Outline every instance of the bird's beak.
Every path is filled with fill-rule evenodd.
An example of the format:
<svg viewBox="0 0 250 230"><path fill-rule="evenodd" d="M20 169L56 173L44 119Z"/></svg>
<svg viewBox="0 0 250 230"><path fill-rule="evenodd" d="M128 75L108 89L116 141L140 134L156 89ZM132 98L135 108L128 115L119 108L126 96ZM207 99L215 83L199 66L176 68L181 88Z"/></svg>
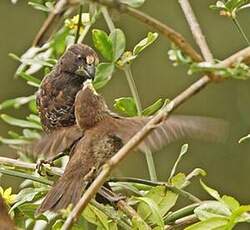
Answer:
<svg viewBox="0 0 250 230"><path fill-rule="evenodd" d="M90 65L84 66L86 65L83 65L79 66L77 70L76 69L75 74L79 75L80 76L84 77L88 79L94 80L95 74L95 67L94 65Z"/></svg>

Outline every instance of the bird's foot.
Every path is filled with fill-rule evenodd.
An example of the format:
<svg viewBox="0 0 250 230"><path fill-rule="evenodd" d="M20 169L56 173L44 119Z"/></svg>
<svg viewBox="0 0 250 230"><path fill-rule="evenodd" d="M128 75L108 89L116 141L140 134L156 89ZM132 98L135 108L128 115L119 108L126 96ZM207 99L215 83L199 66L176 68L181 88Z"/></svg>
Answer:
<svg viewBox="0 0 250 230"><path fill-rule="evenodd" d="M100 195L111 204L115 204L121 200L127 199L126 198L126 196L122 196L124 195L114 193L111 189L109 189L104 186L102 186L101 190L98 191L99 195Z"/></svg>
<svg viewBox="0 0 250 230"><path fill-rule="evenodd" d="M42 176L51 176L53 175L49 174L47 170L46 171L47 166L45 165L49 165L49 167L55 166L54 165L54 161L52 160L39 160L36 165L36 169L39 175Z"/></svg>

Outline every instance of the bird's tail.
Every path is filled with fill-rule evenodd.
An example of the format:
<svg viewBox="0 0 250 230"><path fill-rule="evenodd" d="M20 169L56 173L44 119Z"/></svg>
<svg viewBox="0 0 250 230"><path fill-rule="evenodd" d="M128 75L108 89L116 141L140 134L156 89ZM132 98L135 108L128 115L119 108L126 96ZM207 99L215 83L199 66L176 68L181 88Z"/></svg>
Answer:
<svg viewBox="0 0 250 230"><path fill-rule="evenodd" d="M81 196L83 191L87 185L87 182L84 182L84 177L80 176L76 175L69 178L67 175L63 175L56 183L48 193L40 206L37 211L37 213L42 213L48 210L55 212L59 211L58 210L67 208L69 204L75 205L79 200Z"/></svg>

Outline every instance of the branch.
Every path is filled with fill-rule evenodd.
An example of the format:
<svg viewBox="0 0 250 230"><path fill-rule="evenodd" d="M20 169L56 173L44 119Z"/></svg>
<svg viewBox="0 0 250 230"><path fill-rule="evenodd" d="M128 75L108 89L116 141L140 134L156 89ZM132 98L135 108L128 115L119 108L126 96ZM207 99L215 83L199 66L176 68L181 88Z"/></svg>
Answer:
<svg viewBox="0 0 250 230"><path fill-rule="evenodd" d="M152 186L164 186L171 191L177 194L178 194L183 197L186 198L195 203L198 203L202 201L197 197L186 191L181 188L177 188L177 187L172 185L165 182L158 182L147 180L135 178L127 177L119 177L117 178L111 178L110 182L129 182L134 183L147 185Z"/></svg>
<svg viewBox="0 0 250 230"><path fill-rule="evenodd" d="M5 165L17 167L24 169L30 169L35 170L36 168L36 164L34 163L29 163L22 161L9 158L4 157L0 157L0 165ZM63 174L63 170L60 169L56 167L52 167L50 168L46 168L46 170L50 173L54 174L55 175L61 176Z"/></svg>
<svg viewBox="0 0 250 230"><path fill-rule="evenodd" d="M198 45L205 60L212 63L213 61L213 56L209 48L205 38L203 34L199 24L188 0L179 0L179 3L183 11L189 25L192 33L194 37L196 42Z"/></svg>
<svg viewBox="0 0 250 230"><path fill-rule="evenodd" d="M204 76L189 87L181 93L169 103L156 115L138 132L129 140L127 144L122 147L117 153L117 154L110 159L103 167L100 173L97 177L85 192L80 200L70 214L67 219L62 228L62 230L66 230L70 228L73 223L79 216L93 196L96 194L99 189L105 182L109 176L112 170L127 156L146 136L164 120L177 108L186 101L202 89L208 85L212 81L208 76ZM238 60L243 59L250 57L250 46L240 51L218 64L218 66L228 67Z"/></svg>
<svg viewBox="0 0 250 230"><path fill-rule="evenodd" d="M58 17L62 14L63 14L65 8L68 4L68 0L58 0L54 8L49 14L47 18L44 22L38 33L35 38L33 42L33 46L41 46L44 42L44 40L47 40L46 36L47 32L51 30Z"/></svg>

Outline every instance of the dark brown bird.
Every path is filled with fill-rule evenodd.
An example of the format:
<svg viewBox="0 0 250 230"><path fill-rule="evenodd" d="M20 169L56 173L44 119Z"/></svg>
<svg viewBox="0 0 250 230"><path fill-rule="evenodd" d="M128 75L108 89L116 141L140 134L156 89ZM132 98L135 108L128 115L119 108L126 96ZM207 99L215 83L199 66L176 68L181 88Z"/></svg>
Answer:
<svg viewBox="0 0 250 230"><path fill-rule="evenodd" d="M48 141L46 149L53 149L53 152L59 152L71 145L72 139L70 139L72 129L81 129L84 135L74 146L71 151L70 159L63 174L48 193L37 212L43 212L47 210L57 211L60 209L65 208L70 204L75 205L79 200L85 188L96 176L101 166L112 156L140 129L148 122L150 118L143 117L127 118L121 117L111 113L108 109L104 99L94 91L93 87L87 80L82 90L77 94L75 104L75 110L77 125L65 129L64 136L60 134L59 130L46 137L43 142ZM165 121L157 128L139 145L139 149L144 149L146 145L155 151L164 145L184 137L188 137L213 141L222 141L226 133L227 125L224 121L219 119L190 116L172 116ZM63 145L58 144L63 141ZM40 146L38 142L36 146Z"/></svg>
<svg viewBox="0 0 250 230"><path fill-rule="evenodd" d="M0 194L0 229L3 230L15 230L15 227L13 222L8 214L7 208L2 197L1 196Z"/></svg>
<svg viewBox="0 0 250 230"><path fill-rule="evenodd" d="M75 124L74 106L76 93L82 88L83 82L89 79L94 79L95 73L95 66L98 61L97 53L87 45L76 44L71 46L59 60L54 68L43 80L37 94L37 105L43 128L48 133L62 127L67 127Z"/></svg>

